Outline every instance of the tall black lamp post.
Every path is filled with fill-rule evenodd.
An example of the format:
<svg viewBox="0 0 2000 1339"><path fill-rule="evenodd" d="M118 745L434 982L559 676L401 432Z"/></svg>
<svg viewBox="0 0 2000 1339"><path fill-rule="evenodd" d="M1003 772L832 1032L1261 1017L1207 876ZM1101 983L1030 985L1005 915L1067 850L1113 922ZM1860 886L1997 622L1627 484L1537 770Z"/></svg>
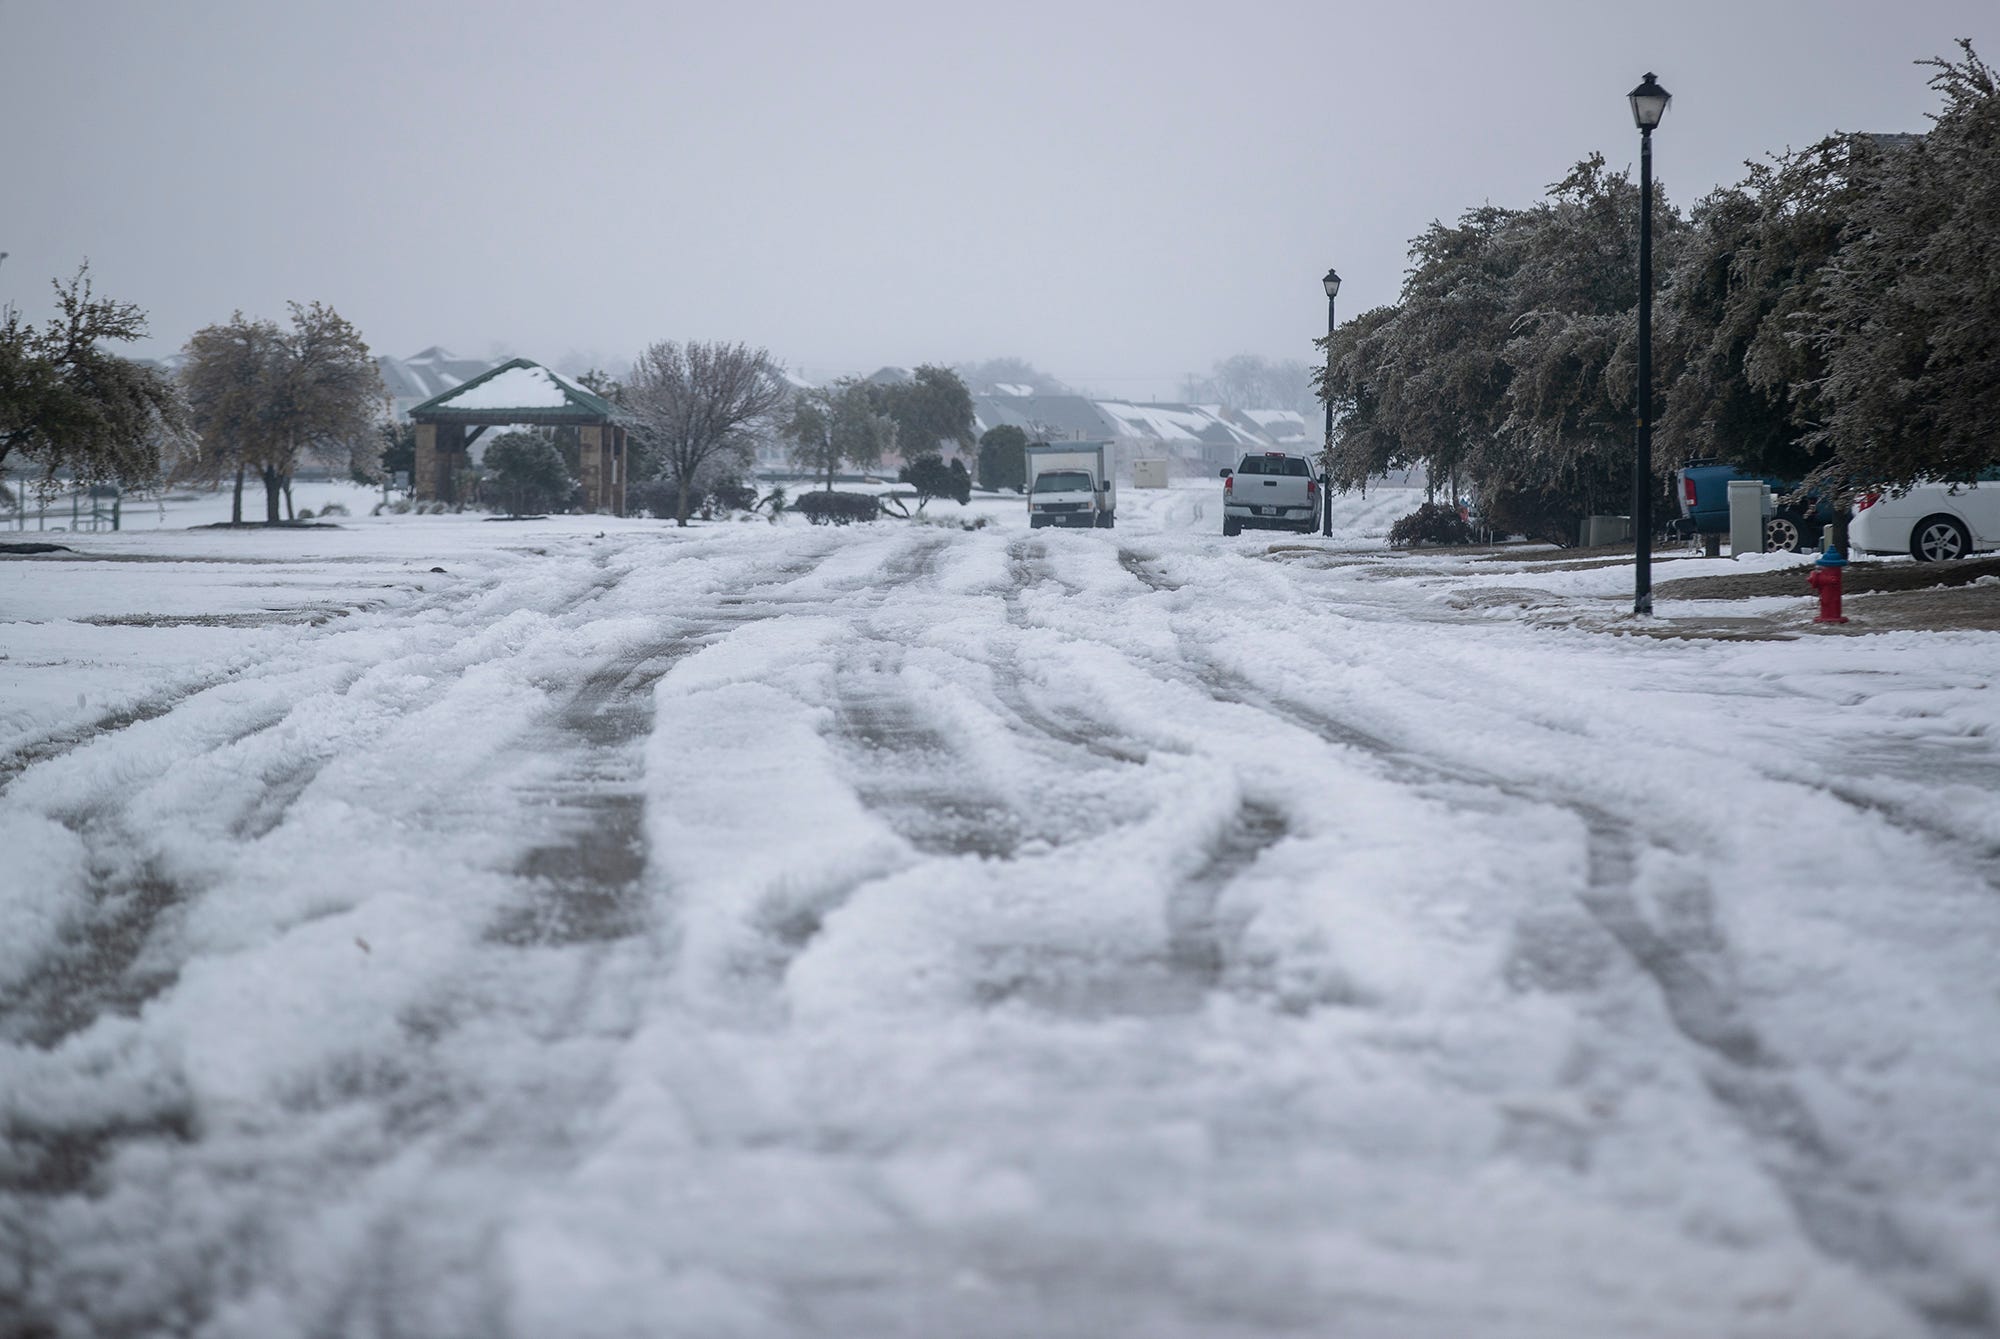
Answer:
<svg viewBox="0 0 2000 1339"><path fill-rule="evenodd" d="M1330 384L1333 352L1329 337L1328 354L1328 384L1323 388L1326 392L1325 421L1321 479L1322 535L1331 538L1332 530L1330 477L1333 413ZM1335 331L1335 301L1341 282L1336 270L1330 267L1323 279L1323 285L1328 301L1327 333L1330 338Z"/></svg>
<svg viewBox="0 0 2000 1339"><path fill-rule="evenodd" d="M1671 98L1649 71L1628 97L1642 139L1637 368L1638 396L1632 514L1636 543L1634 615L1652 614L1651 557L1653 480L1651 463L1652 399L1651 315L1652 295L1652 134L1664 115Z"/></svg>

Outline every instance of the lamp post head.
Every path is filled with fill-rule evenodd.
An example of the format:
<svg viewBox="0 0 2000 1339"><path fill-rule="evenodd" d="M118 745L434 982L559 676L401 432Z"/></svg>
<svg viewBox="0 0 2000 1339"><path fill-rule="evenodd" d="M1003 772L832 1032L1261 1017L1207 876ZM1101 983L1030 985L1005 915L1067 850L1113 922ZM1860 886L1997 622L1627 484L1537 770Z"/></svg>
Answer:
<svg viewBox="0 0 2000 1339"><path fill-rule="evenodd" d="M1336 297L1340 287L1341 280L1336 270L1330 268L1324 277L1323 282L1324 290L1329 298Z"/></svg>
<svg viewBox="0 0 2000 1339"><path fill-rule="evenodd" d="M1647 72L1643 82L1628 95L1636 125L1643 132L1650 132L1659 125L1671 100L1671 95L1658 84L1653 73Z"/></svg>

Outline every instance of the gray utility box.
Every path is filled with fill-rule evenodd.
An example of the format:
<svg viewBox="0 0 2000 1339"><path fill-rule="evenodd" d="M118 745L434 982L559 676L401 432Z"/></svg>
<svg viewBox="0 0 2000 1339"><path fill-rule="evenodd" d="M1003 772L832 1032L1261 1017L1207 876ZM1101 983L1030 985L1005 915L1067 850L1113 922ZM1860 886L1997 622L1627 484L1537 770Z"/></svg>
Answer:
<svg viewBox="0 0 2000 1339"><path fill-rule="evenodd" d="M1615 515L1593 515L1584 517L1580 529L1580 546L1588 548L1605 546L1629 541L1632 537L1631 517Z"/></svg>
<svg viewBox="0 0 2000 1339"><path fill-rule="evenodd" d="M1732 555L1763 552L1766 544L1765 522L1775 509L1770 487L1761 481L1753 479L1737 479L1728 481L1727 490L1729 521L1729 535Z"/></svg>
<svg viewBox="0 0 2000 1339"><path fill-rule="evenodd" d="M1170 462L1164 459L1141 459L1132 461L1133 481L1135 488L1152 489L1162 489L1170 486Z"/></svg>

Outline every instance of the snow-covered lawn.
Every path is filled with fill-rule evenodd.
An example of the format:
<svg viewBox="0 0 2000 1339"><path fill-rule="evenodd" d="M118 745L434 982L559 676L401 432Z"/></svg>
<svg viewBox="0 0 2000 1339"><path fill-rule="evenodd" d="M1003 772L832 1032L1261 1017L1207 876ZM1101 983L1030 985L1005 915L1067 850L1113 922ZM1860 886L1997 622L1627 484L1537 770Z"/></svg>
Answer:
<svg viewBox="0 0 2000 1339"><path fill-rule="evenodd" d="M252 1336L1873 1336L1994 1333L2000 1273L2000 694L2000 634L1912 633L1728 642L1620 635L1630 566L1562 568L1381 547L1410 492L1342 498L1337 539L1220 534L1219 501L1208 482L1122 494L1116 531L1028 531L1020 498L931 504L932 525L711 524L355 515L324 531L139 530L64 537L79 553L0 562L0 1332Z"/></svg>

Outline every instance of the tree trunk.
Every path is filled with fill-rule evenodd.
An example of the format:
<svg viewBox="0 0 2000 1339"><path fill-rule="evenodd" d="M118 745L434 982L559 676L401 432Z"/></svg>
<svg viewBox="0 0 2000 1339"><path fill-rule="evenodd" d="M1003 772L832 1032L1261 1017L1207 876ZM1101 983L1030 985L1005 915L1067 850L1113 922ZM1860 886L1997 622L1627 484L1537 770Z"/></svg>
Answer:
<svg viewBox="0 0 2000 1339"><path fill-rule="evenodd" d="M282 477L274 470L266 468L261 472L266 494L266 523L271 524L278 524L281 519L280 513Z"/></svg>
<svg viewBox="0 0 2000 1339"><path fill-rule="evenodd" d="M689 484L686 472L683 471L677 481L678 492L677 525L683 528L687 527L689 512Z"/></svg>
<svg viewBox="0 0 2000 1339"><path fill-rule="evenodd" d="M232 508L232 524L241 524L243 518L242 514L243 492L245 473L245 468L240 462L235 475Z"/></svg>
<svg viewBox="0 0 2000 1339"><path fill-rule="evenodd" d="M285 476L282 484L286 521L296 521L296 515L293 500L290 476Z"/></svg>

